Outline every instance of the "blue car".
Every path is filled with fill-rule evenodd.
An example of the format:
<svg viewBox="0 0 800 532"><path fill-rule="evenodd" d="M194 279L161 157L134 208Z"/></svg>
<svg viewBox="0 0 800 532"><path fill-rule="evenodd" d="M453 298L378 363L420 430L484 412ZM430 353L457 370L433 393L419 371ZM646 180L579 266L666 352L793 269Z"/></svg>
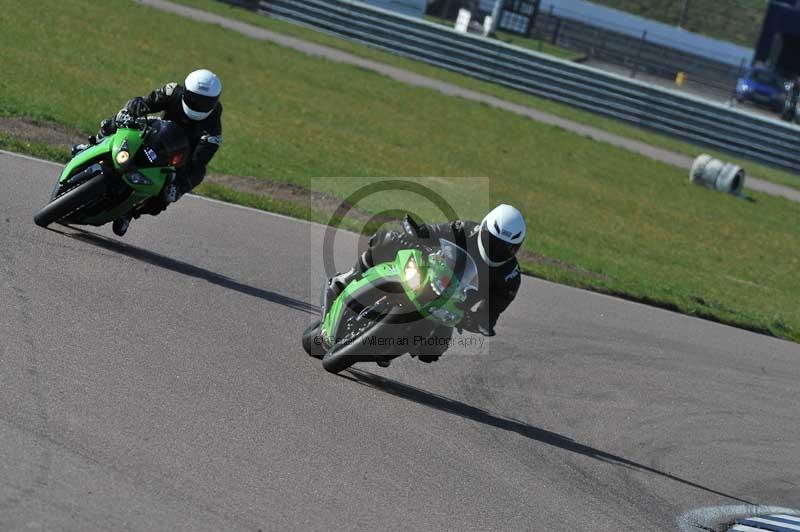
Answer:
<svg viewBox="0 0 800 532"><path fill-rule="evenodd" d="M765 68L752 68L745 72L744 76L738 80L736 88L736 98L738 102L749 101L762 106L768 107L777 112L782 111L787 92L786 82L772 71Z"/></svg>

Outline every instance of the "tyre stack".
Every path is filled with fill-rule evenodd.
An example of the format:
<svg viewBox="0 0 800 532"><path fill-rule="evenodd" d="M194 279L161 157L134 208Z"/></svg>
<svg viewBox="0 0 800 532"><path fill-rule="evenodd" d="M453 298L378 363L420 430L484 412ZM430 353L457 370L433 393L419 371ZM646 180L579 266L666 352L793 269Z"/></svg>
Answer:
<svg viewBox="0 0 800 532"><path fill-rule="evenodd" d="M745 171L740 167L730 163L726 163L707 154L703 154L696 158L692 166L690 173L690 182L707 188L724 192L738 196L742 195L745 179Z"/></svg>

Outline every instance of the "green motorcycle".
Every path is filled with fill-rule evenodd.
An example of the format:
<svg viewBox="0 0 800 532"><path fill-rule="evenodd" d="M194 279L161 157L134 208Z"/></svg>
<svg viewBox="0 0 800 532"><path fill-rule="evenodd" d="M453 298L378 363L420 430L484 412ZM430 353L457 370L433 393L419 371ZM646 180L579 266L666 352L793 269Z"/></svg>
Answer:
<svg viewBox="0 0 800 532"><path fill-rule="evenodd" d="M309 355L322 359L323 366L328 372L337 373L358 362L372 361L384 366L391 360L408 352L413 339L423 339L444 327L455 327L463 319L469 291L478 289L478 269L472 257L462 248L447 240L440 239L438 248L408 249L400 250L393 261L375 265L356 280L350 282L323 313L321 319L309 326L303 334L302 345Z"/></svg>
<svg viewBox="0 0 800 532"><path fill-rule="evenodd" d="M189 153L189 142L183 130L178 124L170 121L143 117L124 121L114 134L104 138L98 143L75 155L63 170L53 191L49 203L34 215L34 222L43 228L55 222L98 226L116 220L125 215L137 213L139 208L152 198L160 196L167 201L174 201L177 190L174 182L176 170L186 163Z"/></svg>

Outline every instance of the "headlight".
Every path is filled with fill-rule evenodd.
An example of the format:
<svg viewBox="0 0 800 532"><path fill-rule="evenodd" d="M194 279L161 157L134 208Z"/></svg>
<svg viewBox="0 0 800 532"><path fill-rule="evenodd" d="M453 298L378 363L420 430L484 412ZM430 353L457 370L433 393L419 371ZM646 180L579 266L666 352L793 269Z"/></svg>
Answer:
<svg viewBox="0 0 800 532"><path fill-rule="evenodd" d="M130 153L125 150L121 150L117 153L116 158L116 162L121 165L123 165L129 161L130 157Z"/></svg>
<svg viewBox="0 0 800 532"><path fill-rule="evenodd" d="M415 261L412 257L407 263L404 269L404 274L405 280L411 289L415 291L419 289L422 284L422 279L417 265Z"/></svg>
<svg viewBox="0 0 800 532"><path fill-rule="evenodd" d="M133 172L129 172L127 175L130 182L136 185L151 185L153 184L150 180L140 173L135 171Z"/></svg>

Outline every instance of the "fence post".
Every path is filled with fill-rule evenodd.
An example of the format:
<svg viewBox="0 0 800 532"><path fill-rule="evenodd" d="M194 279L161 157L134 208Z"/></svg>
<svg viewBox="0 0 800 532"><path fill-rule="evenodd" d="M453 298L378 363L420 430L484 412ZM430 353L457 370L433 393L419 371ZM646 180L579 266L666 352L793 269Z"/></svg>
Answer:
<svg viewBox="0 0 800 532"><path fill-rule="evenodd" d="M551 40L552 44L556 45L559 35L561 28L562 20L559 16L556 20L556 23ZM551 4L550 15L553 18L553 7Z"/></svg>
<svg viewBox="0 0 800 532"><path fill-rule="evenodd" d="M631 76L632 78L636 77L638 70L638 65L641 52L645 42L646 42L647 30L644 30L641 38L639 47L637 49L636 53L634 57L634 63Z"/></svg>
<svg viewBox="0 0 800 532"><path fill-rule="evenodd" d="M740 63L732 91L731 104L735 101L736 97L736 88L738 84L738 80L742 77L745 69L745 58L742 58Z"/></svg>
<svg viewBox="0 0 800 532"><path fill-rule="evenodd" d="M552 43L555 44L558 42L558 36L560 32L561 34L561 19L557 17L556 22L556 26L553 30L553 37L551 40Z"/></svg>
<svg viewBox="0 0 800 532"><path fill-rule="evenodd" d="M499 26L500 19L502 16L505 0L496 0L491 14L491 25L487 33L487 35L494 36Z"/></svg>
<svg viewBox="0 0 800 532"><path fill-rule="evenodd" d="M533 33L535 30L535 26L536 22L539 12L540 8L541 0L535 0L533 12L530 18L528 23L528 27L526 33L526 37L531 38Z"/></svg>

